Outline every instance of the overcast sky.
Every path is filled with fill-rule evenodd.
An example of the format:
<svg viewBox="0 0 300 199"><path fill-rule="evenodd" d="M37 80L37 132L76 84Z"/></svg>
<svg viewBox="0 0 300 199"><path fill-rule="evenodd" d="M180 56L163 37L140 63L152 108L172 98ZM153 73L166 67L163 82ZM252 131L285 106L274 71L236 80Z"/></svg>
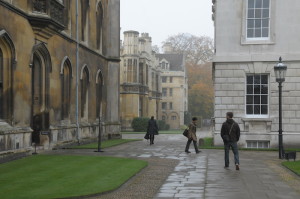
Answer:
<svg viewBox="0 0 300 199"><path fill-rule="evenodd" d="M145 32L149 33L152 38L152 44L161 47L161 43L166 40L170 36L179 33L190 33L194 35L201 36L203 35L213 37L213 23L211 19L211 13L212 0L121 0L121 38L123 41L123 32L129 30L135 30L141 33Z"/></svg>

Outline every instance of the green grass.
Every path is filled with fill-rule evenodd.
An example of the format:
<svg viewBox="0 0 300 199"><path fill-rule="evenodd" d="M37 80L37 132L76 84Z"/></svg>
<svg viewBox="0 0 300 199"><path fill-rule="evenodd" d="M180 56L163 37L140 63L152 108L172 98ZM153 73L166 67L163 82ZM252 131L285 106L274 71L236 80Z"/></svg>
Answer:
<svg viewBox="0 0 300 199"><path fill-rule="evenodd" d="M182 134L183 132L183 130L169 130L165 131L159 131L159 134ZM146 132L135 132L131 131L129 132L125 131L127 132L121 132L121 134L146 134Z"/></svg>
<svg viewBox="0 0 300 199"><path fill-rule="evenodd" d="M135 141L140 141L140 139L110 139L112 140L107 140L102 142L101 145L101 149L106 148L122 144ZM98 148L98 144L96 141L95 143L88 144L76 146L69 147L71 148L74 149L96 149Z"/></svg>
<svg viewBox="0 0 300 199"><path fill-rule="evenodd" d="M282 165L283 165L291 170L300 176L300 161L286 161L288 162L283 162Z"/></svg>
<svg viewBox="0 0 300 199"><path fill-rule="evenodd" d="M70 197L94 194L113 190L117 188L147 165L147 162L139 160L109 157L87 156L38 155L2 164L0 164L0 199L38 199L59 198Z"/></svg>

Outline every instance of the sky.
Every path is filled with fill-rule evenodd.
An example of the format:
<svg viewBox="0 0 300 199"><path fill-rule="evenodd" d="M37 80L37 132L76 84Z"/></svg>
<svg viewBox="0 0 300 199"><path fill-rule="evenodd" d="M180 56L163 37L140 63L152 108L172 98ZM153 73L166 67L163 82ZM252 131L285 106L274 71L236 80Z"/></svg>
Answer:
<svg viewBox="0 0 300 199"><path fill-rule="evenodd" d="M121 0L121 37L123 41L123 32L129 30L134 30L142 33L147 32L152 38L152 44L161 47L163 42L170 36L180 33L189 33L198 36L208 36L213 38L214 34L213 21L211 20L212 10L212 0Z"/></svg>

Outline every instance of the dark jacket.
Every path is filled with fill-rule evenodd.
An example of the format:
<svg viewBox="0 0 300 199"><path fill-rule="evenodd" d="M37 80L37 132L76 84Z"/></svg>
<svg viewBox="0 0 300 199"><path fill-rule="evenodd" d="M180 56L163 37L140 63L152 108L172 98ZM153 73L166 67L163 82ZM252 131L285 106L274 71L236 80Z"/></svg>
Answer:
<svg viewBox="0 0 300 199"><path fill-rule="evenodd" d="M226 122L223 123L221 130L221 136L224 142L226 142L230 141L235 142L239 141L240 135L240 129L238 124L232 119L227 119ZM232 126L232 129L230 135L229 134L231 128Z"/></svg>
<svg viewBox="0 0 300 199"><path fill-rule="evenodd" d="M156 122L157 121L153 119L152 121L151 118L148 122L147 133L151 135L158 135L158 127Z"/></svg>

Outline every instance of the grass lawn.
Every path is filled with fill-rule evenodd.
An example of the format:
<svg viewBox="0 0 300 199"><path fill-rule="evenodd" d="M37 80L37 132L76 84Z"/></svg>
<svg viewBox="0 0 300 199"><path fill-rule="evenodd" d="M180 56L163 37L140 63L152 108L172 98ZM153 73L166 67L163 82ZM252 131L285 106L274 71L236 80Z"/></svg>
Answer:
<svg viewBox="0 0 300 199"><path fill-rule="evenodd" d="M288 168L300 176L300 161L289 161L281 163L286 167Z"/></svg>
<svg viewBox="0 0 300 199"><path fill-rule="evenodd" d="M125 143L136 141L140 141L140 139L110 139L112 140L107 140L102 142L101 145L101 149L110 147L118 145ZM71 148L76 149L96 149L98 148L98 144L96 141L95 143L88 144L76 146L69 147Z"/></svg>
<svg viewBox="0 0 300 199"><path fill-rule="evenodd" d="M109 157L83 156L38 155L2 164L0 164L0 199L38 199L59 198L79 196L99 193L113 190L117 188L147 165L147 162L139 160Z"/></svg>
<svg viewBox="0 0 300 199"><path fill-rule="evenodd" d="M183 130L169 130L165 131L159 131L159 134L182 134L183 132ZM146 134L146 132L121 132L121 134Z"/></svg>

